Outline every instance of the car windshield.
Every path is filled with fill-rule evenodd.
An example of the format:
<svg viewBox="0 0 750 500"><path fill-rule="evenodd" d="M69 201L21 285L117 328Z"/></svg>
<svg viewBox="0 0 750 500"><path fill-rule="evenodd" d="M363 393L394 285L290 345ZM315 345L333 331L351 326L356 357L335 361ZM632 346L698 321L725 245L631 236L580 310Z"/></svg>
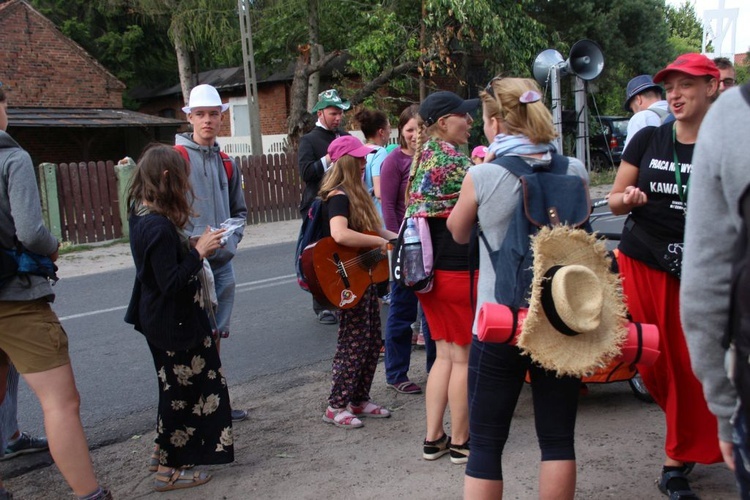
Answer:
<svg viewBox="0 0 750 500"><path fill-rule="evenodd" d="M620 135L625 136L627 133L627 129L629 120L627 119L624 119L620 120L613 120L612 122L613 128L617 131L617 135Z"/></svg>

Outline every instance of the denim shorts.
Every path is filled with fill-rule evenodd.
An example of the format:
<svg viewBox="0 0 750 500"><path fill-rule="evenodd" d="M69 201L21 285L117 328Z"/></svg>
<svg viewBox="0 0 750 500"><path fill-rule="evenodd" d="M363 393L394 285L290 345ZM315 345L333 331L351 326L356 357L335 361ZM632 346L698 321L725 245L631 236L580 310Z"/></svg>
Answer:
<svg viewBox="0 0 750 500"><path fill-rule="evenodd" d="M68 352L68 339L67 335L50 305L44 298L30 301L0 301L0 349L5 352L21 374L42 372L71 363Z"/></svg>

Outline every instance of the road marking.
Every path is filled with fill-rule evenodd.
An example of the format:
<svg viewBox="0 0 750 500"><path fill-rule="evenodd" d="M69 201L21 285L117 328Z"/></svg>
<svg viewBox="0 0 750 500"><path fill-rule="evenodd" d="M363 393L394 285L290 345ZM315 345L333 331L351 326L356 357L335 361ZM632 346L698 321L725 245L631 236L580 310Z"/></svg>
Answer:
<svg viewBox="0 0 750 500"><path fill-rule="evenodd" d="M111 308L88 312L71 315L59 318L60 321L85 317L121 310L127 309L127 306L120 306Z"/></svg>
<svg viewBox="0 0 750 500"><path fill-rule="evenodd" d="M296 274L287 275L236 284L236 292L244 292L257 290L296 282ZM60 317L59 320L63 321L93 316L127 309L127 306L114 307Z"/></svg>

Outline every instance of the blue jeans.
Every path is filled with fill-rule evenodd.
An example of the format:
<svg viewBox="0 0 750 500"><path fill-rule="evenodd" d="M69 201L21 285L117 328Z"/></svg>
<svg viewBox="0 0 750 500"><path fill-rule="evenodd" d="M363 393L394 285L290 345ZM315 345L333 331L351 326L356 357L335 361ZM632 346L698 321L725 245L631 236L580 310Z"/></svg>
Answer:
<svg viewBox="0 0 750 500"><path fill-rule="evenodd" d="M417 306L418 302L415 293L408 289L399 286L396 282L391 282L391 299L386 323L385 340L385 358L384 362L387 384L396 384L408 380L408 373L412 348L412 330L411 326L417 319Z"/></svg>
<svg viewBox="0 0 750 500"><path fill-rule="evenodd" d="M216 315L216 329L221 337L225 338L229 336L230 321L235 297L235 276L233 270L232 262L231 261L217 268L212 268L213 273L218 304Z"/></svg>
<svg viewBox="0 0 750 500"><path fill-rule="evenodd" d="M744 500L750 499L750 446L748 446L748 440L747 425L744 408L739 408L735 417L733 437L733 450L735 465L735 474L739 492L740 498Z"/></svg>
<svg viewBox="0 0 750 500"><path fill-rule="evenodd" d="M468 389L471 451L465 474L476 479L502 480L502 453L509 434L510 425L526 373L530 374L536 431L542 461L557 460L575 460L574 433L580 384L580 379L572 377L557 377L556 373L545 370L532 362L530 357L522 355L517 347L508 344L484 343L474 337L471 346L469 361Z"/></svg>

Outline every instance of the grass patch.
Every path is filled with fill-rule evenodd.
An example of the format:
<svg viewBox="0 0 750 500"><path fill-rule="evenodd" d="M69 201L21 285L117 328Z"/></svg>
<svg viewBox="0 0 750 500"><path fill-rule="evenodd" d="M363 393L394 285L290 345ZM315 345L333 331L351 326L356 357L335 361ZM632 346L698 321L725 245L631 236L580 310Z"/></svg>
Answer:
<svg viewBox="0 0 750 500"><path fill-rule="evenodd" d="M126 243L130 240L127 238L122 238L114 240L102 243L76 245L69 242L62 242L62 243L59 249L59 254L63 255L77 252L110 247L119 244Z"/></svg>
<svg viewBox="0 0 750 500"><path fill-rule="evenodd" d="M616 176L617 170L613 168L609 168L599 172L590 172L590 186L594 186L605 185L613 184Z"/></svg>

